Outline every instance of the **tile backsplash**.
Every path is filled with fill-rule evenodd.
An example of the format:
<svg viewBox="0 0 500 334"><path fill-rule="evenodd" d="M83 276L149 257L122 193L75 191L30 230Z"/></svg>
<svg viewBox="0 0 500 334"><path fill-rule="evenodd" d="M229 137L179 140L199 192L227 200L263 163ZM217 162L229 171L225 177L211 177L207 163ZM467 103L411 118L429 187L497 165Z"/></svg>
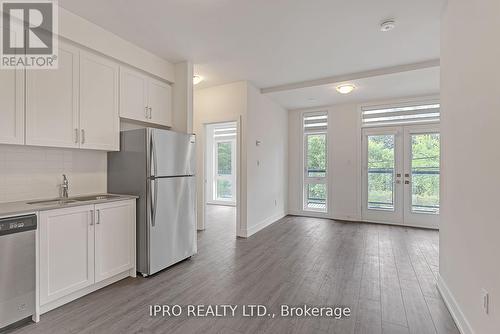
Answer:
<svg viewBox="0 0 500 334"><path fill-rule="evenodd" d="M62 181L62 174L66 174L70 183L69 195L73 196L82 194L103 193L107 190L107 152L70 149L44 148L22 146L0 145L0 202L6 202L36 199L51 198L60 196L60 185Z"/></svg>

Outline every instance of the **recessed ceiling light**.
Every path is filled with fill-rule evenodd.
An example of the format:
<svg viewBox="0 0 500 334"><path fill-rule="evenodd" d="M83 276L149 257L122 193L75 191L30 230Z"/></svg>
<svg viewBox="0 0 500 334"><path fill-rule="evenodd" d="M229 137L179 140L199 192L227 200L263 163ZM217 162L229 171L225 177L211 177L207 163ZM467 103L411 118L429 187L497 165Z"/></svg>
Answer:
<svg viewBox="0 0 500 334"><path fill-rule="evenodd" d="M389 19L382 22L380 26L380 30L383 32L387 32L394 29L396 24L395 25L395 21L393 19Z"/></svg>
<svg viewBox="0 0 500 334"><path fill-rule="evenodd" d="M193 84L196 85L202 82L203 81L203 77L199 75L194 75L193 78Z"/></svg>
<svg viewBox="0 0 500 334"><path fill-rule="evenodd" d="M352 92L356 87L355 85L351 84L343 84L336 87L337 92L338 92L342 94L348 94Z"/></svg>

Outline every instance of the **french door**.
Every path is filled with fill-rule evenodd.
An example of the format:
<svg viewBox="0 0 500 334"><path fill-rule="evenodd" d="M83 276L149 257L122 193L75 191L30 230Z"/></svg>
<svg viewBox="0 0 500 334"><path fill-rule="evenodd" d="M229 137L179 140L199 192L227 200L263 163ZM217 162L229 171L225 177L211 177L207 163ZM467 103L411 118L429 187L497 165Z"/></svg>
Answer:
<svg viewBox="0 0 500 334"><path fill-rule="evenodd" d="M363 133L363 201L362 210L363 220L367 221L433 228L438 228L439 216L440 143L439 127L435 125L417 125L415 126L407 126L372 128L364 128Z"/></svg>

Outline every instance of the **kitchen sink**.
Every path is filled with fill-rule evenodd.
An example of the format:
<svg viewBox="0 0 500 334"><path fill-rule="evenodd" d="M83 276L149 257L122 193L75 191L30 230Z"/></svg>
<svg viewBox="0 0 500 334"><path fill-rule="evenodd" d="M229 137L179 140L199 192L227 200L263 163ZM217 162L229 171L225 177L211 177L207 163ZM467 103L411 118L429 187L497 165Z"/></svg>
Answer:
<svg viewBox="0 0 500 334"><path fill-rule="evenodd" d="M116 195L112 195L104 194L103 195L99 195L87 196L76 197L72 198L73 200L80 201L90 201L101 200L114 199L120 197Z"/></svg>
<svg viewBox="0 0 500 334"><path fill-rule="evenodd" d="M119 198L119 196L115 195L102 194L102 195L83 196L77 197L73 197L66 199L57 199L45 200L39 201L27 202L27 204L32 205L63 205L72 203L81 202L101 200L105 200Z"/></svg>
<svg viewBox="0 0 500 334"><path fill-rule="evenodd" d="M51 200L47 200L39 201L29 202L26 204L35 205L63 205L77 202L77 200L69 199L55 199Z"/></svg>

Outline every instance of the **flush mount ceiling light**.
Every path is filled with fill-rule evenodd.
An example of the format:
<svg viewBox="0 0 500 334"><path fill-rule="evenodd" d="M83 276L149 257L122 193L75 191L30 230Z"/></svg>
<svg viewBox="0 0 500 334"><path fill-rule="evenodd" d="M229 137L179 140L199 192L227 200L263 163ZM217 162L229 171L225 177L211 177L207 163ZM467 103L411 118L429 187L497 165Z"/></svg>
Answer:
<svg viewBox="0 0 500 334"><path fill-rule="evenodd" d="M202 82L203 81L203 77L199 75L194 75L193 78L193 84L196 85Z"/></svg>
<svg viewBox="0 0 500 334"><path fill-rule="evenodd" d="M380 26L380 30L383 32L387 32L394 29L396 24L395 25L395 21L393 19L389 19L384 21L383 21Z"/></svg>
<svg viewBox="0 0 500 334"><path fill-rule="evenodd" d="M355 85L351 84L343 84L336 87L337 92L338 92L341 94L348 94L352 92L356 87Z"/></svg>

